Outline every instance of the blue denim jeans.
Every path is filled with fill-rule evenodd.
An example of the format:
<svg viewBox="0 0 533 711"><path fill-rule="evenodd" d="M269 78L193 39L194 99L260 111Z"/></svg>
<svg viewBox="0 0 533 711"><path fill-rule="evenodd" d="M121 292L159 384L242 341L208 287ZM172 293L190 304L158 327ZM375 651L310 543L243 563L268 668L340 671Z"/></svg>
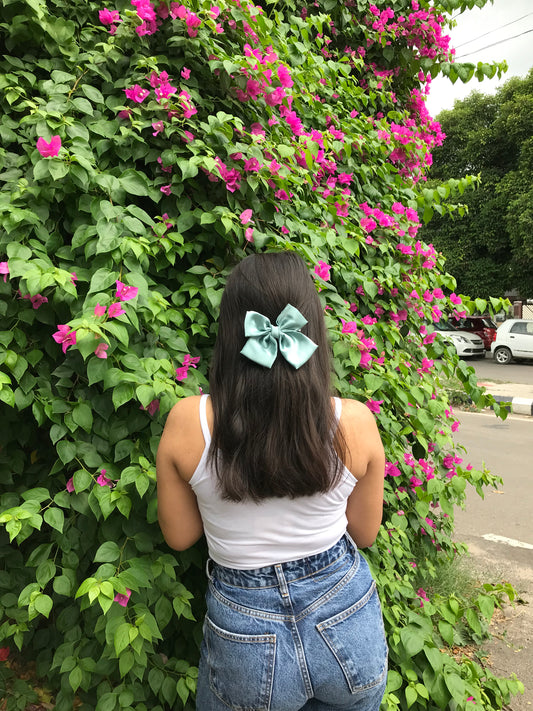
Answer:
<svg viewBox="0 0 533 711"><path fill-rule="evenodd" d="M378 711L386 684L387 666L387 648L379 599L367 563L346 535L328 551L307 558L253 570L238 570L219 566L210 561L208 565L209 581L197 694L196 711Z"/></svg>

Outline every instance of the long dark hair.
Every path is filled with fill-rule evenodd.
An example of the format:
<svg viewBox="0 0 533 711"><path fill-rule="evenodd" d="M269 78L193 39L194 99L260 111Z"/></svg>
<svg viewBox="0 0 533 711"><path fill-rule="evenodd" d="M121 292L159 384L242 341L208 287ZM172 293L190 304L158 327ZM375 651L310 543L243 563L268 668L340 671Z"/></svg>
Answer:
<svg viewBox="0 0 533 711"><path fill-rule="evenodd" d="M210 373L210 389L214 414L214 425L209 457L215 468L221 493L224 498L235 501L250 499L257 501L269 497L298 497L328 491L338 482L342 469L337 453L343 458L345 446L341 430L337 425L331 401L331 355L321 303L313 280L303 260L294 252L254 254L241 261L230 275L221 301L218 333ZM240 353L245 342L244 321L247 310L258 311L273 322L288 303L297 308L309 322L301 331L319 345L309 360L297 370L279 355L270 369L256 364Z"/></svg>

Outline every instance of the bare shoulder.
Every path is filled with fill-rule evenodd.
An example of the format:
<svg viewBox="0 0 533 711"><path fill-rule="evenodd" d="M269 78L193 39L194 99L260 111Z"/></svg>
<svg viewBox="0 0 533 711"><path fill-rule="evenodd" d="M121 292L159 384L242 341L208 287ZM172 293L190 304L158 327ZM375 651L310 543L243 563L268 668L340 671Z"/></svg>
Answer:
<svg viewBox="0 0 533 711"><path fill-rule="evenodd" d="M199 409L201 396L189 396L178 401L171 409L167 418L166 427L180 427L180 429L196 422L199 421Z"/></svg>
<svg viewBox="0 0 533 711"><path fill-rule="evenodd" d="M359 431L363 428L367 428L372 429L376 428L376 422L374 416L367 406L358 400L350 399L342 399L341 423L347 430L354 428Z"/></svg>
<svg viewBox="0 0 533 711"><path fill-rule="evenodd" d="M205 444L201 427L199 410L200 396L191 396L178 401L169 413L158 449L158 458L159 462L167 461L173 464L182 478L188 481L195 470L201 457Z"/></svg>
<svg viewBox="0 0 533 711"><path fill-rule="evenodd" d="M199 410L200 400L200 396L191 396L179 400L173 407L169 413L166 422L161 443L164 446L168 444L175 449L176 445L186 442L194 441L201 432Z"/></svg>
<svg viewBox="0 0 533 711"><path fill-rule="evenodd" d="M346 445L346 464L358 481L366 475L369 465L383 456L383 447L375 418L373 414L366 405L359 401L350 399L342 399L342 409L340 421Z"/></svg>

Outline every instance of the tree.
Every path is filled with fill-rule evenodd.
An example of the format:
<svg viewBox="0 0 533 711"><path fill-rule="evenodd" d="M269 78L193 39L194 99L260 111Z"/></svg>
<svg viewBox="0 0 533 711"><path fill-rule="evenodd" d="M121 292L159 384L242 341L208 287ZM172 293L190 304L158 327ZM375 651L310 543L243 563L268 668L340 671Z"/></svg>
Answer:
<svg viewBox="0 0 533 711"><path fill-rule="evenodd" d="M422 92L428 76L450 58L439 13L473 3L394 0L394 8L329 0L307 6L288 1L254 6L241 0L151 4L143 0L109 9L94 0L14 0L4 4L1 29L6 54L0 61L1 110L0 357L0 642L33 659L55 694L56 711L71 711L77 694L82 708L97 711L191 709L202 624L205 551L201 545L179 555L166 548L156 522L154 460L165 416L177 399L205 389L220 297L229 269L250 250L295 250L306 260L323 302L335 358L335 386L342 395L360 398L376 413L387 448L386 513L377 544L366 554L379 584L390 645L388 708L471 708L470 696L483 708L500 708L519 683L496 678L470 659L460 664L446 651L459 641L458 624L481 639L502 589L487 586L472 600L435 590L433 579L461 549L452 539L454 503L462 503L468 481L479 490L495 478L465 466L449 438L457 425L440 380L456 371L478 404L493 402L476 385L475 376L436 336L431 325L444 312L474 307L454 294L455 283L431 245L418 240L419 217L440 193L419 188L441 132L425 111ZM10 710L22 702L8 696Z"/></svg>
<svg viewBox="0 0 533 711"><path fill-rule="evenodd" d="M492 96L474 92L464 100L455 102L453 110L443 112L438 116L447 141L434 151L429 183L433 185L451 178L472 174L479 177L474 190L465 192L462 201L469 210L461 216L437 216L422 229L425 239L433 242L446 256L448 269L457 278L458 290L478 297L501 296L508 290L517 289L524 296L533 296L533 251L531 199L533 112L533 69L525 79L513 78L507 82Z"/></svg>

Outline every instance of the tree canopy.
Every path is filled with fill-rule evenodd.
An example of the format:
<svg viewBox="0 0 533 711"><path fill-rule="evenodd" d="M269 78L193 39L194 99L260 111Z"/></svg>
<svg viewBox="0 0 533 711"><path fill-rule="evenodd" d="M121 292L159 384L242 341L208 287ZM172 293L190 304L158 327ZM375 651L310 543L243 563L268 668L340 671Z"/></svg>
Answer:
<svg viewBox="0 0 533 711"><path fill-rule="evenodd" d="M533 295L533 69L526 78L511 78L492 96L475 91L464 100L456 102L452 110L442 112L438 118L446 137L444 144L434 149L428 185L468 175L479 177L474 190L464 191L461 201L469 210L455 211L444 216L437 215L422 229L425 239L432 242L446 257L448 270L456 277L459 291L476 297L503 296L506 291L517 289L525 298Z"/></svg>

